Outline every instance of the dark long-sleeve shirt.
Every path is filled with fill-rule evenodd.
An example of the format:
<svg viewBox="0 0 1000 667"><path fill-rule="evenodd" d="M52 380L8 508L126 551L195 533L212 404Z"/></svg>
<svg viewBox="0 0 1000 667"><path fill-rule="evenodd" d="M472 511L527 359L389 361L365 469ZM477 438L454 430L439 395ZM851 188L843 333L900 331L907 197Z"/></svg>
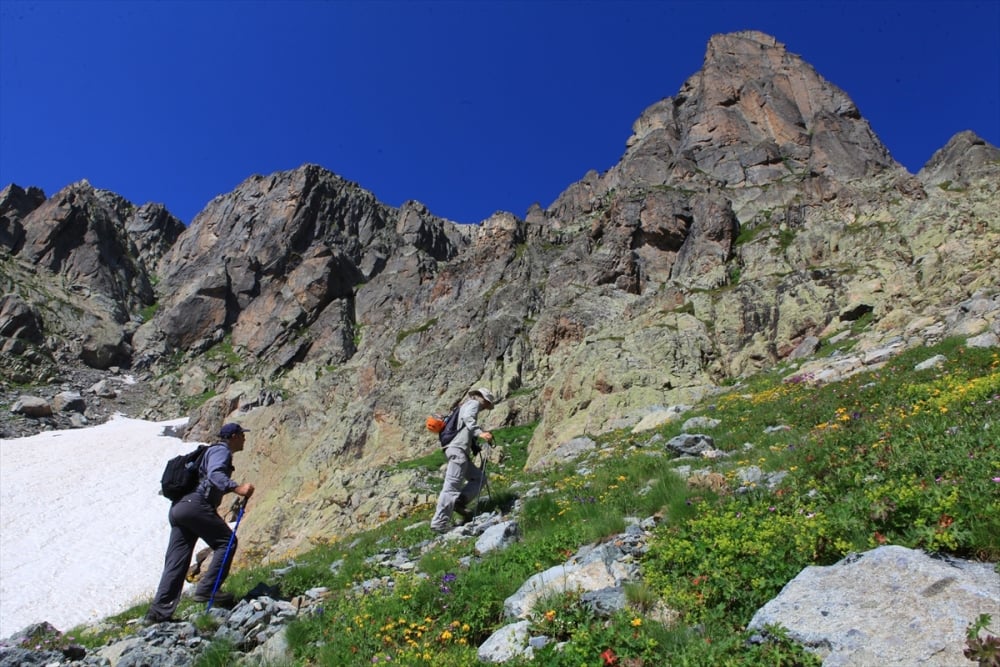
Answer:
<svg viewBox="0 0 1000 667"><path fill-rule="evenodd" d="M202 461L200 472L200 478L198 492L203 495L213 507L217 507L221 504L223 496L237 487L238 483L231 478L234 468L232 464L232 453L226 443L215 443L209 447Z"/></svg>

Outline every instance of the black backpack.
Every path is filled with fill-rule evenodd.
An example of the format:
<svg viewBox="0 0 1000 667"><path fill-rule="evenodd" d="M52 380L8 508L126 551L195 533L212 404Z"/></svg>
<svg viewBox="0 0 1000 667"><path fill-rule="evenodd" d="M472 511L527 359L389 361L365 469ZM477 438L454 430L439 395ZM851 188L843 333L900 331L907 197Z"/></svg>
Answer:
<svg viewBox="0 0 1000 667"><path fill-rule="evenodd" d="M445 421L444 427L439 434L439 442L444 449L455 437L462 428L459 418L460 404L451 413Z"/></svg>
<svg viewBox="0 0 1000 667"><path fill-rule="evenodd" d="M199 468L208 446L200 445L194 450L186 454L179 455L169 460L166 465L161 480L161 495L172 501L176 501L192 491L197 487L199 480Z"/></svg>

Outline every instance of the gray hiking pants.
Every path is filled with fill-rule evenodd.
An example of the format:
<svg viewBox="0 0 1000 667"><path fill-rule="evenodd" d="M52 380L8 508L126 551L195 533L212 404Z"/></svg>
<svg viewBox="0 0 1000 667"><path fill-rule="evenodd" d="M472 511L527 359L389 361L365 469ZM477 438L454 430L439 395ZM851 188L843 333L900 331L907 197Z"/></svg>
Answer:
<svg viewBox="0 0 1000 667"><path fill-rule="evenodd" d="M185 496L171 507L169 514L171 530L161 579L149 613L163 619L171 617L179 603L186 576L197 540L202 539L214 552L211 564L199 580L195 595L209 597L221 568L223 568L222 581L227 577L238 542L234 539L227 559L226 548L233 533L228 525L207 500L196 492Z"/></svg>
<svg viewBox="0 0 1000 667"><path fill-rule="evenodd" d="M468 448L461 446L448 446L445 451L448 462L442 489L439 495L436 512L431 521L431 528L436 530L448 527L457 502L461 499L463 503L468 504L477 496L484 481L483 471L469 459Z"/></svg>

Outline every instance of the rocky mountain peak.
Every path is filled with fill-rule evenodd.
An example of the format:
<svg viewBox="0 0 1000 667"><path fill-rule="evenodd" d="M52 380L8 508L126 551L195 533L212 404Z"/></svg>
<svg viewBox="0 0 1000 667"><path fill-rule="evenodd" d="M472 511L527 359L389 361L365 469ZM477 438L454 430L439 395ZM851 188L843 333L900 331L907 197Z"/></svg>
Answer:
<svg viewBox="0 0 1000 667"><path fill-rule="evenodd" d="M989 144L975 133L971 131L963 131L952 137L947 144L936 152L921 170L919 176L929 184L948 187L965 188L978 176L982 176L991 172L995 174L1000 168L1000 149Z"/></svg>
<svg viewBox="0 0 1000 667"><path fill-rule="evenodd" d="M93 188L85 179L63 189L26 214L22 220L24 239L17 253L22 260L60 276L78 289L84 288L118 302L112 313L117 322L127 321L136 308L153 301L153 291L148 279L150 267L143 265L144 260L157 260L163 249L173 243L183 228L182 224L159 207L159 215L145 208L134 223L138 211L133 205L114 193ZM151 243L150 236L160 239Z"/></svg>
<svg viewBox="0 0 1000 667"><path fill-rule="evenodd" d="M725 187L758 186L795 177L820 175L843 181L863 177L887 168L899 168L846 93L819 75L813 68L771 36L749 30L711 37L701 70L687 80L676 95L650 106L636 122L620 166L621 180L652 185L691 180L704 173Z"/></svg>
<svg viewBox="0 0 1000 667"><path fill-rule="evenodd" d="M233 341L254 357L268 357L270 366L280 368L308 356L310 350L323 349L323 359L343 361L353 354L354 288L390 269L399 272L418 270L420 264L446 260L468 243L467 237L414 201L397 210L379 203L370 192L316 165L305 165L293 171L248 178L231 193L213 199L162 258L158 269L164 296L155 317L135 335L136 353L147 361L173 350L205 350L230 332ZM315 325L318 341L299 335Z"/></svg>

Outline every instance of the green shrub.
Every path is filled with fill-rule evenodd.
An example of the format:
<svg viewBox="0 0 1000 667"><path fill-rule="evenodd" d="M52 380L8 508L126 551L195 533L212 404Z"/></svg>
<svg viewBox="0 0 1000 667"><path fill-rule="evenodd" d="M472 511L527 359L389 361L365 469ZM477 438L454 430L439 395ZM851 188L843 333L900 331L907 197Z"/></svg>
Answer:
<svg viewBox="0 0 1000 667"><path fill-rule="evenodd" d="M829 527L822 512L803 502L762 495L723 498L718 504L703 503L697 516L683 523L668 525L658 531L642 567L646 581L661 594L667 604L681 612L690 623L702 622L713 613L720 612L745 624L757 609L778 593L784 585L800 571L804 563L830 562L838 555L829 550Z"/></svg>
<svg viewBox="0 0 1000 667"><path fill-rule="evenodd" d="M235 645L228 641L224 640L214 640L203 649L194 662L194 667L228 667L234 664L236 657L240 655L236 650Z"/></svg>

